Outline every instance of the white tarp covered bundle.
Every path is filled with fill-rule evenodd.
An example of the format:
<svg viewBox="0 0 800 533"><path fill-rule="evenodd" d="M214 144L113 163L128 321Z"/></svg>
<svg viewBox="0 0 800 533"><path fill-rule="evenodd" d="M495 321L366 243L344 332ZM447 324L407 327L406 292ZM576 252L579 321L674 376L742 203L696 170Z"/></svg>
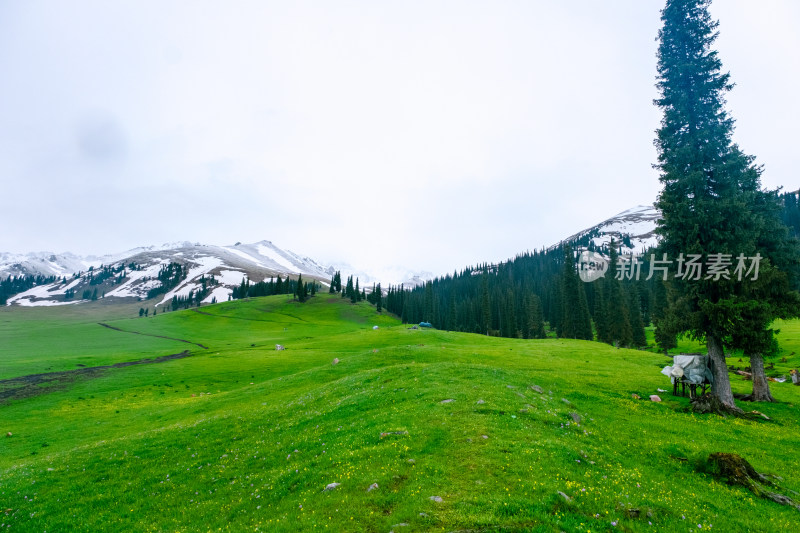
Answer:
<svg viewBox="0 0 800 533"><path fill-rule="evenodd" d="M673 383L677 380L683 378L686 382L699 385L705 382L713 383L713 376L707 364L707 357L702 355L678 355L673 357L673 365L666 367L660 372L670 378Z"/></svg>

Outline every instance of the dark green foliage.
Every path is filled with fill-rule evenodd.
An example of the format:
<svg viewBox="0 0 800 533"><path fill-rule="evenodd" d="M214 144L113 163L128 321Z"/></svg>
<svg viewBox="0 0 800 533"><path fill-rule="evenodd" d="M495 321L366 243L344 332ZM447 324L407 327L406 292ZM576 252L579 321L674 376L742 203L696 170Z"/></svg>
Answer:
<svg viewBox="0 0 800 533"><path fill-rule="evenodd" d="M488 276L487 270L484 270L482 275L481 284L481 311L480 320L481 332L486 332L487 336L491 326L491 310L489 297Z"/></svg>
<svg viewBox="0 0 800 533"><path fill-rule="evenodd" d="M28 290L36 286L48 284L56 282L56 276L51 276L47 277L39 275L30 275L26 276L10 276L4 280L0 280L0 305L6 305L8 298L14 295ZM66 284L68 280L64 279L61 283Z"/></svg>
<svg viewBox="0 0 800 533"><path fill-rule="evenodd" d="M300 303L305 302L307 295L306 288L302 280L302 274L298 275L298 279L295 283L294 290L294 296Z"/></svg>
<svg viewBox="0 0 800 533"><path fill-rule="evenodd" d="M162 284L147 291L147 299L153 298L161 294L165 294L175 287L186 278L187 272L180 263L172 262L167 265L162 265L156 279Z"/></svg>
<svg viewBox="0 0 800 533"><path fill-rule="evenodd" d="M659 249L673 258L683 254L728 254L735 259L740 253L749 258L760 252L776 265L784 266L785 237L776 234L777 198L776 193L762 191L760 181L761 167L755 166L753 157L745 154L732 142L733 122L724 109L725 93L732 88L728 73L721 73L721 60L711 47L717 36L717 25L708 12L709 0L668 0L662 14L663 28L659 31L658 76L659 99L655 101L664 113L657 135L658 165L663 189L656 204L663 214L657 230L663 238ZM674 302L685 310L679 321L665 322L707 342L715 371L714 396L727 407L735 409L723 352L723 344L733 347L754 341L763 347L771 336L766 327L768 316L779 316L779 298L773 298L765 307L756 302L748 280L703 278L697 280L675 279L673 285L677 294ZM762 293L771 293L781 285L778 274Z"/></svg>
<svg viewBox="0 0 800 533"><path fill-rule="evenodd" d="M433 322L434 318L433 313L434 313L433 304L434 299L433 296L433 287L431 281L427 281L425 285L424 302L424 306L423 321L428 322Z"/></svg>
<svg viewBox="0 0 800 533"><path fill-rule="evenodd" d="M333 275L331 281L329 292L331 294L341 292L341 275L340 271L336 271Z"/></svg>
<svg viewBox="0 0 800 533"><path fill-rule="evenodd" d="M597 339L598 341L610 343L607 313L607 309L605 299L605 280L601 278L593 283L594 300L593 305L593 316Z"/></svg>
<svg viewBox="0 0 800 533"><path fill-rule="evenodd" d="M411 290L406 290L402 287L389 287L385 300L387 310L398 315L407 323L429 322L449 330L515 337L538 338L545 336L543 317L549 312L540 296L548 291L551 285L560 285L563 272L563 249L559 247L551 251L523 254L508 262L495 265L482 265L429 281Z"/></svg>
<svg viewBox="0 0 800 533"><path fill-rule="evenodd" d="M527 309L528 307L528 331L529 333L527 338L542 339L546 337L544 325L541 301L539 297L535 294L530 294L528 298Z"/></svg>
<svg viewBox="0 0 800 533"><path fill-rule="evenodd" d="M290 294L299 299L299 294L298 281L302 284L303 302L307 298L310 292L313 294L316 290L316 282L314 281L307 283L300 280L293 280L287 277L285 281L279 276L275 278L271 278L269 282L263 281L253 284L244 277L240 286L232 291L231 299L236 299L267 296L282 294Z"/></svg>
<svg viewBox="0 0 800 533"><path fill-rule="evenodd" d="M632 334L632 346L637 347L641 347L646 346L647 342L646 337L641 309L641 299L638 287L636 283L630 283L628 287L628 302L629 318Z"/></svg>
<svg viewBox="0 0 800 533"><path fill-rule="evenodd" d="M574 255L571 246L566 246L565 251L565 258L562 279L562 319L557 332L559 337L566 338L593 340L590 316L586 296L582 282L577 273Z"/></svg>
<svg viewBox="0 0 800 533"><path fill-rule="evenodd" d="M800 238L800 191L795 191L786 193L780 195L781 214L780 216L783 223L789 230L792 236L796 238Z"/></svg>
<svg viewBox="0 0 800 533"><path fill-rule="evenodd" d="M616 245L612 239L610 247L610 260L607 274L604 281L606 313L605 312L607 343L617 346L629 346L634 342L630 322L628 306L619 281L616 277L618 258Z"/></svg>

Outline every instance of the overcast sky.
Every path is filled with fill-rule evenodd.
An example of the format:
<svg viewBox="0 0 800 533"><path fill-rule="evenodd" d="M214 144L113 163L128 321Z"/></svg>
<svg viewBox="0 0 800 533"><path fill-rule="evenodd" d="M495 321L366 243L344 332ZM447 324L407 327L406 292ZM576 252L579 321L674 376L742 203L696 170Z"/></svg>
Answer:
<svg viewBox="0 0 800 533"><path fill-rule="evenodd" d="M653 140L661 116L654 106L657 38L662 0L399 1L227 2L0 0L0 252L71 251L87 255L117 252L137 246L184 240L215 244L268 240L321 261L344 261L366 269L397 265L440 273L541 248L635 205L652 203L659 192ZM764 185L799 188L800 2L793 0L717 0L711 8L722 32L716 46L736 85L727 104L737 123L735 141L765 166Z"/></svg>

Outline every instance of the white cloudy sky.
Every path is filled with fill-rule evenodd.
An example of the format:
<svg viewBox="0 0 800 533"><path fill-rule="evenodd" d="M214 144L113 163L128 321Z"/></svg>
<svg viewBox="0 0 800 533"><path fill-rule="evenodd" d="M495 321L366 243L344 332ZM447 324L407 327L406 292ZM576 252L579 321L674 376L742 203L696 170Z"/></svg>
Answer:
<svg viewBox="0 0 800 533"><path fill-rule="evenodd" d="M0 0L0 252L69 251L98 254L178 240L223 244L266 240L325 261L345 261L367 269L400 264L439 273L545 246L635 205L651 203L659 191L652 140L660 117L653 105L656 41L662 0L401 1L227 2ZM737 122L736 141L765 165L764 185L798 189L798 95L800 3L793 0L717 0L711 9L722 30L717 47L737 86L729 97L729 109Z"/></svg>

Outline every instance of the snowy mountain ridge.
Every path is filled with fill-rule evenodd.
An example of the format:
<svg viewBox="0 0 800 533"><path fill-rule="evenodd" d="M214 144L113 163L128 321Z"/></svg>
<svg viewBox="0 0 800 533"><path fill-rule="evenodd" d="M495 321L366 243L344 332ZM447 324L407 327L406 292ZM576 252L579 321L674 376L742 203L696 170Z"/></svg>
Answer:
<svg viewBox="0 0 800 533"><path fill-rule="evenodd" d="M348 265L346 269L322 265L310 257L279 248L270 241L265 240L254 243L223 246L201 244L187 241L135 248L126 252L101 256L82 257L68 252L59 254L44 252L21 254L0 253L0 279L32 275L58 279L28 289L9 298L6 305L38 306L63 305L83 302L85 298L71 296L91 294L90 298L128 298L147 299L148 292L161 286L158 276L160 271L172 263L179 263L186 272L185 278L157 301L156 305L162 305L175 297L185 297L201 289L204 281L213 279L216 283L202 302L226 301L234 289L246 279L253 283L272 279L302 276L307 280L315 279L326 286L335 271L341 269L343 276L351 275L359 277L363 286L377 282L399 284L404 278L384 278L356 272ZM382 274L407 276L406 286L412 286L434 277L429 273L421 273L400 269Z"/></svg>
<svg viewBox="0 0 800 533"><path fill-rule="evenodd" d="M37 275L57 280L31 287L8 298L7 305L37 306L73 304L96 298L132 298L144 300L162 285L158 274L174 262L180 265L185 275L178 283L157 295L156 306L166 304L176 297L183 298L204 289L204 302L226 301L244 279L253 283L302 275L306 280L315 279L326 287L335 271L358 278L362 287L369 289L375 283L382 283L384 290L391 284L414 288L435 277L431 272L418 272L398 267L389 267L370 273L361 272L346 264L322 265L309 257L279 248L270 241L264 240L254 243L222 246L194 243L187 241L135 248L122 253L83 257L67 252L59 254L44 252L21 254L0 253L0 280L22 276ZM657 244L655 229L661 213L653 205L633 207L563 240L577 249L607 246L613 237L620 245L620 253L627 254L640 252Z"/></svg>
<svg viewBox="0 0 800 533"><path fill-rule="evenodd" d="M575 234L563 240L562 243L572 243L579 247L586 247L591 243L597 248L608 246L612 238L619 246L619 250L621 254L641 253L646 249L656 246L659 240L655 232L657 223L661 216L660 211L653 206L639 205L624 211L596 225Z"/></svg>

